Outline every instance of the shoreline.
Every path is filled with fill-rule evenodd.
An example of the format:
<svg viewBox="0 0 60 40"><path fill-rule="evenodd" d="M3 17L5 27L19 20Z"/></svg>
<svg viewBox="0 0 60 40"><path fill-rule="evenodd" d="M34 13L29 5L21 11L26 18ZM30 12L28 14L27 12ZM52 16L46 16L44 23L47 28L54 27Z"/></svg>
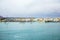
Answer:
<svg viewBox="0 0 60 40"><path fill-rule="evenodd" d="M60 18L32 18L34 17L28 18L13 18L7 17L9 18L0 18L0 22L60 22Z"/></svg>

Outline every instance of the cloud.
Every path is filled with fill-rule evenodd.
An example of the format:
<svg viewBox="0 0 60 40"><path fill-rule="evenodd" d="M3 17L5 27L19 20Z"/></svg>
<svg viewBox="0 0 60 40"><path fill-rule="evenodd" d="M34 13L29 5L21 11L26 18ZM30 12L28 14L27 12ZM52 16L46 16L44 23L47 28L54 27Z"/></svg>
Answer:
<svg viewBox="0 0 60 40"><path fill-rule="evenodd" d="M35 15L35 13L43 14L41 13L46 14L55 12L59 13L58 12L60 13L60 0L2 0L0 3L0 13L1 15L5 15L6 17L6 15L10 16L13 15L11 16L18 15L22 16L27 15Z"/></svg>

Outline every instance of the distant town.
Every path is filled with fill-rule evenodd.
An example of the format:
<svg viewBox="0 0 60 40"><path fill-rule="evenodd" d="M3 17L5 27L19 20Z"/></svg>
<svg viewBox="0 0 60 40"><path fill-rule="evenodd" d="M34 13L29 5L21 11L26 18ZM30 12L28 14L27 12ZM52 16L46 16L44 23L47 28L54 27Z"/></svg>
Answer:
<svg viewBox="0 0 60 40"><path fill-rule="evenodd" d="M56 18L47 18L49 17L45 18L40 18L28 17L29 18L23 17L4 17L0 16L0 22L60 22L60 17Z"/></svg>

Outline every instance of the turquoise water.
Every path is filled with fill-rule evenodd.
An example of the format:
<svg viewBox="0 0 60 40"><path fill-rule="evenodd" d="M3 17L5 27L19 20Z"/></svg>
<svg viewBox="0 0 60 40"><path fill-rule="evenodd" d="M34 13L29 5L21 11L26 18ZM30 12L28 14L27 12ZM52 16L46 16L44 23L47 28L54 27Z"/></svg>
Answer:
<svg viewBox="0 0 60 40"><path fill-rule="evenodd" d="M14 22L9 22L5 23L3 22L1 23L0 24L0 40L60 40L60 23L38 23L40 22L29 23L25 22L27 23Z"/></svg>

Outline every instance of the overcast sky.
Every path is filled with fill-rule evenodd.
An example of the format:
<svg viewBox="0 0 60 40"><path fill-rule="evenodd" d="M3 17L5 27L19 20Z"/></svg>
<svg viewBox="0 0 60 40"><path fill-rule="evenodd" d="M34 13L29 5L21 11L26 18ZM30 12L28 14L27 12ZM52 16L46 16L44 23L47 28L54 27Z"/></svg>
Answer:
<svg viewBox="0 0 60 40"><path fill-rule="evenodd" d="M21 16L23 17L24 16L40 16L38 17L45 16L55 16L53 17L58 16L59 18L60 14L60 0L0 0L0 15L3 16L7 16L12 17L16 16L14 17L18 16L16 17Z"/></svg>

